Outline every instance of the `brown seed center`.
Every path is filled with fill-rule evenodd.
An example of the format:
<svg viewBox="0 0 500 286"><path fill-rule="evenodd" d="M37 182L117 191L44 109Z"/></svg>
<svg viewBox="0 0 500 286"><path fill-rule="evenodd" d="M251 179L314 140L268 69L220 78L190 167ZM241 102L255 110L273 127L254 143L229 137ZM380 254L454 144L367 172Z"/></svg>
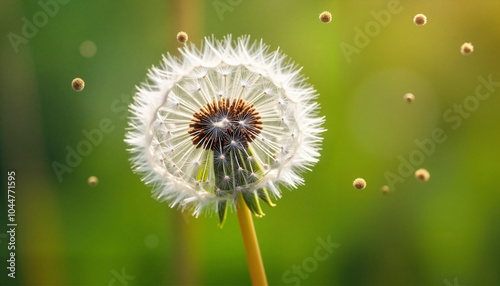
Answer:
<svg viewBox="0 0 500 286"><path fill-rule="evenodd" d="M237 148L246 148L250 142L255 139L262 129L262 122L259 114L253 105L242 99L232 99L222 99L216 100L201 107L199 112L194 113L189 126L192 128L187 131L192 137L192 141L196 148L202 147L207 150L217 150L222 152L228 148L236 147Z"/></svg>

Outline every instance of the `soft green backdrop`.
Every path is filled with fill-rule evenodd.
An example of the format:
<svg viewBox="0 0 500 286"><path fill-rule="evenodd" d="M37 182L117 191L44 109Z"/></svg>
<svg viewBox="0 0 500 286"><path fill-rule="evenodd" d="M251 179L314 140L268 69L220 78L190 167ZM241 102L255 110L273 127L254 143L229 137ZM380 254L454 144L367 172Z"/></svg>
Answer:
<svg viewBox="0 0 500 286"><path fill-rule="evenodd" d="M386 0L374 1L253 1L245 0L175 1L73 1L58 5L58 11L25 43L19 44L17 54L9 40L9 32L22 36L23 16L29 21L42 9L38 1L1 0L0 7L1 204L1 231L5 233L7 212L6 191L7 170L16 170L17 194L17 279L6 278L7 239L0 235L1 285L237 285L250 283L241 236L235 213L230 214L224 228L219 230L216 216L193 218L150 198L150 191L130 169L124 140L127 107L136 86L145 78L148 67L159 62L162 53L178 54L175 36L180 29L189 33L189 41L198 45L204 35L249 35L281 49L299 64L319 93L322 112L327 121L321 161L305 175L306 185L292 191L285 190L275 209L265 208L266 216L255 223L270 284L363 285L500 285L500 188L498 184L500 147L500 89L494 85L489 98L479 102L457 128L442 116L465 100L471 105L480 76L500 82L500 2L495 0L475 1L450 0L434 1ZM412 176L404 177L386 197L379 192L388 171L397 174L400 160L418 148L413 141L430 138L435 127L444 130L447 139L426 156L421 166L431 171L431 181L419 184ZM96 129L106 117L115 128L75 167L59 181L51 166L53 162L65 163L68 145L73 149L85 138L81 131ZM314 258L319 239L341 244L323 262ZM355 53L346 57L341 48L347 44L355 47L356 34L368 28L369 35ZM82 57L79 46L86 40L94 41L98 52L91 58ZM74 77L84 78L87 87L78 94L69 87ZM427 14L428 24L417 28L411 21L417 13ZM360 192L351 186L357 176L365 178L369 186ZM327 25L320 22L317 15L324 10L332 11L333 21ZM462 56L460 45L471 41L476 49L472 55ZM416 101L409 106L402 99L405 92L414 92ZM374 24L381 10L394 12L380 24ZM99 186L89 187L86 179L93 174L100 178ZM294 265L301 267L303 274L292 273Z"/></svg>

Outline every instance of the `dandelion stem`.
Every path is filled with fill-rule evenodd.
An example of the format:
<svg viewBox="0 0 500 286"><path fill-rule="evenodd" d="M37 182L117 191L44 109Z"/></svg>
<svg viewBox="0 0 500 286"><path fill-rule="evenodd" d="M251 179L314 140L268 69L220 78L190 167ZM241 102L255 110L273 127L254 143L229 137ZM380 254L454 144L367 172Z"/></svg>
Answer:
<svg viewBox="0 0 500 286"><path fill-rule="evenodd" d="M253 222L250 210L249 209L244 201L242 194L240 193L237 204L237 213L244 244L251 278L253 285L268 285L264 267Z"/></svg>

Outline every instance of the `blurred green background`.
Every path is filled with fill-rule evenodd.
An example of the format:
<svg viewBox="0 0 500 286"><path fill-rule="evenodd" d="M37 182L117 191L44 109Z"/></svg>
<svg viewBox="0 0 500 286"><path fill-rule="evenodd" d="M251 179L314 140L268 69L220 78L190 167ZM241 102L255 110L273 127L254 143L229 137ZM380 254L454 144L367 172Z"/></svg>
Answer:
<svg viewBox="0 0 500 286"><path fill-rule="evenodd" d="M275 209L265 208L266 217L254 220L270 285L411 285L500 285L500 198L498 182L500 147L500 89L493 85L489 99L473 101L481 76L500 83L500 1L433 1L263 1L228 0L192 1L59 1L57 11L43 19L41 4L50 2L1 0L0 4L1 196L2 235L7 225L7 170L16 170L17 266L16 280L7 278L7 237L0 235L1 285L250 285L245 253L235 213L230 213L223 229L219 229L217 216L193 218L151 198L150 191L130 169L125 142L126 110L136 86L145 79L148 68L159 63L162 53L179 54L175 36L180 29L189 33L189 41L199 45L203 36L250 35L255 39L262 38L275 50L278 46L299 65L320 94L321 112L327 119L321 161L305 175L306 185L292 191L285 190ZM415 167L428 169L432 178L426 183L418 183L413 176L403 176L388 196L379 192L389 172L397 175L402 157L407 159L417 147L414 140L430 139L435 128L442 128L448 140L439 144ZM113 128L71 172L63 173L61 182L52 168L53 162L65 163L68 147L75 148L85 137L81 131L97 129L102 120L112 121ZM24 17L30 22L38 21L37 32L12 46L9 33L23 36ZM320 240L329 240L340 245L322 261L314 257ZM74 77L84 78L87 87L77 94L70 87ZM417 13L426 13L429 23L419 28L411 21ZM472 55L462 56L459 46L469 41L476 47ZM323 25L317 16L326 9L333 14L333 22ZM465 101L472 111L458 117L453 108ZM357 176L367 180L367 188L360 191L351 186ZM413 92L417 100L411 105L403 102L403 94ZM87 185L87 178L93 174L101 180L96 188ZM349 56L342 50L349 45L355 49ZM389 19L375 21L390 12ZM368 33L363 42L359 33ZM301 266L301 274L292 272ZM97 49L92 56L92 42Z"/></svg>

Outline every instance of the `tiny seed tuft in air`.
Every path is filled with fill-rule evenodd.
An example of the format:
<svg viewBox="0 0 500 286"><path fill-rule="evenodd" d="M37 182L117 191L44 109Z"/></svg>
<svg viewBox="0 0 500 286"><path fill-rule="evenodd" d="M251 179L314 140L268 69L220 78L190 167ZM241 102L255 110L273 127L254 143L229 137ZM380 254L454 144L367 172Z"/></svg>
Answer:
<svg viewBox="0 0 500 286"><path fill-rule="evenodd" d="M365 180L361 178L358 178L354 180L353 185L356 189L360 190L365 188L366 186L366 182Z"/></svg>
<svg viewBox="0 0 500 286"><path fill-rule="evenodd" d="M78 91L79 91L83 90L85 86L85 82L80 78L75 78L72 82L72 86L73 90Z"/></svg>

